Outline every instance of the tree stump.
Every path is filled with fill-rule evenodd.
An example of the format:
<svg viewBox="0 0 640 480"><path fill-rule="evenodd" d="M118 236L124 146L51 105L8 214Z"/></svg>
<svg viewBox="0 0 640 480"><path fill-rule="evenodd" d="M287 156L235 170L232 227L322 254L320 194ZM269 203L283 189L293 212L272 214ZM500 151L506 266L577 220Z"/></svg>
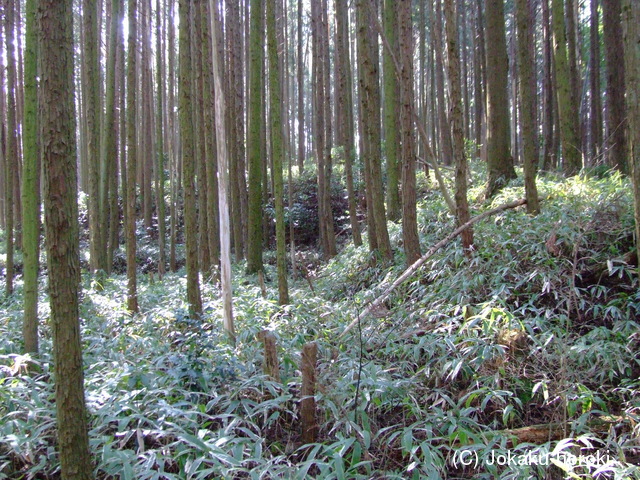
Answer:
<svg viewBox="0 0 640 480"><path fill-rule="evenodd" d="M277 355L276 342L276 338L274 334L266 330L263 330L257 334L258 340L264 344L264 355L263 368L264 374L268 376L277 382L281 382L281 379L279 371L279 363Z"/></svg>
<svg viewBox="0 0 640 480"><path fill-rule="evenodd" d="M302 441L304 444L313 443L316 441L318 427L316 422L315 413L316 408L315 397L316 372L315 372L317 357L317 345L314 341L304 345L301 356L301 364L300 368L302 373L301 404L300 415L301 413Z"/></svg>

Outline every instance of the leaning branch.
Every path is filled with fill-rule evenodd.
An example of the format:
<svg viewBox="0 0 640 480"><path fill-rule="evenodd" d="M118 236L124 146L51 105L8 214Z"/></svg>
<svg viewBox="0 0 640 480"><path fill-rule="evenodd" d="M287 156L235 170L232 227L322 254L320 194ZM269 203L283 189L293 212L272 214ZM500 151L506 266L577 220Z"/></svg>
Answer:
<svg viewBox="0 0 640 480"><path fill-rule="evenodd" d="M343 337L360 322L363 318L382 304L396 288L409 278L432 256L441 248L447 245L461 233L472 225L486 218L508 209L512 209L526 204L526 199L519 200L505 204L474 217L464 224L460 226L446 237L436 244L430 249L419 259L409 267L388 287L359 314L345 329L339 336L338 339Z"/></svg>

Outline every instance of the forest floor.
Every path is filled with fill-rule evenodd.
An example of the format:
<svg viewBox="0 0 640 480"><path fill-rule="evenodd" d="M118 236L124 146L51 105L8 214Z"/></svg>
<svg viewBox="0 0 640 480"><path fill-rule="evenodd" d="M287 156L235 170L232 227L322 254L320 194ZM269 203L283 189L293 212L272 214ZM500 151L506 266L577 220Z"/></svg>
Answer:
<svg viewBox="0 0 640 480"><path fill-rule="evenodd" d="M396 256L393 265L376 264L367 247L343 246L339 256L324 264L311 251L300 256L308 265L313 291L303 277L291 282L291 306L278 307L274 252L266 253L266 297L262 296L257 278L243 274L244 264L234 266L234 305L238 338L233 348L222 330L219 287L206 279L203 283L204 317L187 317L185 269L159 280L143 274L139 280L140 314L132 318L126 311L126 277L113 275L100 286L84 274L81 310L86 396L90 419L90 442L98 479L316 478L321 479L438 478L640 478L640 294L633 252L633 213L629 181L615 174L598 178L582 176L567 180L544 174L538 180L543 213L533 218L522 208L501 213L475 225L475 252L466 258L458 240L443 248L391 295L384 305L340 340L339 333L404 270L400 225L388 225ZM60 478L55 443L55 413L47 303L44 279L41 285L41 355L33 360L21 355L21 289L0 307L0 478ZM299 367L301 346L312 340L318 344L316 415L319 426L317 444L302 446L299 416L301 381ZM418 214L423 252L456 228L438 192L423 184ZM265 328L277 337L281 382L274 382L262 374L262 347L255 337ZM516 182L489 203L472 202L473 215L524 196L522 184ZM141 235L141 252L152 252Z"/></svg>

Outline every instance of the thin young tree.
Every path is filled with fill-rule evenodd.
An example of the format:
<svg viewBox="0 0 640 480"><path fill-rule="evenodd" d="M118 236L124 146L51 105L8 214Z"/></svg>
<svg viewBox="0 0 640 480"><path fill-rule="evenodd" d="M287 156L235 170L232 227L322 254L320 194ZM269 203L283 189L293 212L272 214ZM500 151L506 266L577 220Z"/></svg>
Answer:
<svg viewBox="0 0 640 480"><path fill-rule="evenodd" d="M40 76L41 84L41 101L40 105L44 182L46 240L54 363L57 431L62 478L66 480L87 480L92 478L93 467L89 453L86 410L83 386L83 370L78 301L79 275L79 227L77 217L77 171L75 149L74 113L68 76L73 69L72 0L38 0L39 49L48 53L42 57Z"/></svg>
<svg viewBox="0 0 640 480"><path fill-rule="evenodd" d="M521 107L521 113L520 117L523 145L523 154L525 189L525 193L527 201L527 211L531 214L538 214L539 206L536 182L536 165L537 161L536 146L538 139L537 133L535 103L536 90L533 53L530 49L532 31L530 23L529 0L516 0L515 9L517 28L517 47L518 79Z"/></svg>
<svg viewBox="0 0 640 480"><path fill-rule="evenodd" d="M485 195L488 199L495 194L512 179L516 177L513 158L510 149L510 139L508 81L508 60L506 42L504 7L504 0L485 0L486 30L487 109L487 153L488 181Z"/></svg>
<svg viewBox="0 0 640 480"><path fill-rule="evenodd" d="M598 0L590 0L590 61L590 144L590 160L593 165L601 152L602 146L602 118L601 101L600 78L600 44Z"/></svg>
<svg viewBox="0 0 640 480"><path fill-rule="evenodd" d="M303 54L303 42L302 38L303 26L303 0L297 0L297 62L298 112L298 168L300 175L304 170L305 150L304 119L304 77Z"/></svg>
<svg viewBox="0 0 640 480"><path fill-rule="evenodd" d="M136 58L137 38L137 0L129 0L128 7L128 24L129 32L128 36L126 106L126 137L127 150L126 173L127 180L126 185L126 228L127 276L128 281L127 288L127 306L129 311L133 313L138 312L136 258L136 189L137 167L137 143L136 112L137 100L136 96L137 64Z"/></svg>
<svg viewBox="0 0 640 480"><path fill-rule="evenodd" d="M179 38L179 112L180 134L182 149L184 204L185 232L186 265L187 275L187 293L190 315L202 315L202 305L199 281L197 223L196 214L195 179L196 167L195 162L193 112L191 77L191 43L190 0L179 0L179 17L180 21Z"/></svg>
<svg viewBox="0 0 640 480"><path fill-rule="evenodd" d="M460 55L458 45L458 37L456 21L456 14L453 2L445 2L444 6L445 26L445 34L447 47L448 71L451 104L450 117L452 124L452 139L455 168L455 187L456 213L458 224L463 225L470 220L467 193L467 160L464 148L462 97L460 82ZM470 226L461 233L463 247L468 254L473 245L473 230Z"/></svg>
<svg viewBox="0 0 640 480"><path fill-rule="evenodd" d="M38 299L38 283L40 228L40 156L37 118L38 114L37 87L36 81L37 73L37 59L36 0L26 0L26 24L24 82L24 104L23 149L24 162L22 184L23 233L24 283L24 313L23 328L24 348L26 353L38 353L38 317L37 313Z"/></svg>

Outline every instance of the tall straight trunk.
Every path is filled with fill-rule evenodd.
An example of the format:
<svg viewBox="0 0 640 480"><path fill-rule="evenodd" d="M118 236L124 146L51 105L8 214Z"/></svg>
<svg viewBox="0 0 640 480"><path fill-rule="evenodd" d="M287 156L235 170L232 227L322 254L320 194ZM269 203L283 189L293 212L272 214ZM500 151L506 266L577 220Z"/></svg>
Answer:
<svg viewBox="0 0 640 480"><path fill-rule="evenodd" d="M446 34L448 65L448 72L451 101L450 115L452 126L453 151L455 164L455 185L456 213L458 225L462 225L468 222L470 218L467 195L467 161L465 152L462 101L462 96L460 84L460 61L455 11L453 2L445 2L444 13L446 21ZM473 245L473 228L468 228L462 232L462 246L468 254Z"/></svg>
<svg viewBox="0 0 640 480"><path fill-rule="evenodd" d="M100 145L100 166L101 170L99 188L100 193L99 212L99 221L102 227L100 244L104 249L104 270L110 273L112 264L114 248L112 230L113 226L112 217L118 215L117 206L117 190L114 180L116 174L117 150L116 103L116 62L118 43L122 21L120 17L121 7L121 0L111 0L110 27L108 31L108 43L105 85L105 108Z"/></svg>
<svg viewBox="0 0 640 480"><path fill-rule="evenodd" d="M26 353L38 353L38 282L40 230L40 145L38 131L37 66L38 53L37 46L36 15L36 0L27 0L26 5L26 24L24 82L24 106L23 143L24 165L22 184L23 230L24 286L24 312L23 327L24 349Z"/></svg>
<svg viewBox="0 0 640 480"><path fill-rule="evenodd" d="M552 160L555 155L554 140L554 96L552 76L553 65L553 61L551 39L551 27L549 3L550 0L541 0L542 6L543 49L543 83L542 87L543 101L543 123L542 132L544 148L541 163L542 170L550 170L552 166Z"/></svg>
<svg viewBox="0 0 640 480"><path fill-rule="evenodd" d="M401 160L402 202L402 228L404 249L407 265L411 265L421 256L417 224L416 193L416 151L414 127L414 115L415 111L413 56L414 49L413 28L411 17L411 1L402 1L399 6L398 15L399 48L400 56L399 66L400 94L400 135L401 145L400 156ZM391 73L395 75L395 71Z"/></svg>
<svg viewBox="0 0 640 480"><path fill-rule="evenodd" d="M136 53L137 41L137 0L129 0L128 9L128 23L129 29L127 63L127 98L126 105L127 117L126 121L127 125L126 206L127 211L126 218L126 245L127 255L128 299L127 303L129 312L138 312L136 264L136 195L137 151L137 134L136 115L137 99L136 95L137 65Z"/></svg>
<svg viewBox="0 0 640 480"><path fill-rule="evenodd" d="M384 49L383 54L384 104L384 130L385 140L384 144L385 150L387 172L387 211L389 220L396 221L400 219L399 178L400 138L399 140L400 126L399 110L400 106L398 80L396 73L391 51ZM383 25L385 37L393 52L398 52L398 9L403 7L394 0L384 0L383 19Z"/></svg>
<svg viewBox="0 0 640 480"><path fill-rule="evenodd" d="M591 163L594 165L602 150L602 122L601 99L600 72L600 46L598 0L590 0L591 15L590 18L590 121L590 147L589 151Z"/></svg>
<svg viewBox="0 0 640 480"><path fill-rule="evenodd" d="M6 283L5 290L7 296L12 295L14 290L14 223L15 219L14 206L15 195L14 184L17 179L17 163L19 162L17 146L16 101L16 80L14 34L14 0L7 0L5 15L5 39L7 66L7 107L6 114L7 130L5 164L5 207L6 229Z"/></svg>
<svg viewBox="0 0 640 480"><path fill-rule="evenodd" d="M194 139L196 166L197 201L198 205L197 211L199 267L203 272L208 273L211 269L211 261L209 245L208 204L207 178L206 173L208 159L206 153L206 143L212 132L205 130L204 108L193 108L195 134ZM202 27L202 7L205 2L201 0L192 1L191 58L193 67L193 100L195 105L204 105L204 67L203 44Z"/></svg>
<svg viewBox="0 0 640 480"><path fill-rule="evenodd" d="M525 191L527 202L527 211L532 214L537 214L539 210L538 197L536 183L536 146L538 139L537 132L535 102L536 89L534 68L535 64L533 53L530 49L532 32L530 18L529 0L516 0L515 9L517 28L517 41L518 83L522 110L520 118L523 144L523 155L525 186Z"/></svg>
<svg viewBox="0 0 640 480"><path fill-rule="evenodd" d="M99 215L100 207L99 185L100 181L100 124L99 120L100 102L99 52L98 43L97 5L96 0L83 0L84 61L83 68L85 73L83 82L86 107L86 122L87 142L86 161L88 165L88 196L89 218L90 252L90 267L93 272L105 269L105 247L102 243L102 226Z"/></svg>
<svg viewBox="0 0 640 480"><path fill-rule="evenodd" d="M72 0L40 0L38 7L39 43L40 51L48 52L41 63L41 101L40 105L43 158L46 241L53 344L57 431L62 478L69 480L83 480L92 478L93 465L90 458L83 384L83 371L78 300L79 276L79 235L77 217L77 170L75 150L74 115L68 78L73 63Z"/></svg>
<svg viewBox="0 0 640 480"><path fill-rule="evenodd" d="M435 0L435 8L433 22L434 33L433 38L435 53L435 77L437 102L438 125L440 145L440 153L442 161L445 165L451 165L453 158L453 151L450 127L446 109L444 69L445 69L443 54L444 50L442 43L444 36L442 20L442 15L441 0Z"/></svg>
<svg viewBox="0 0 640 480"><path fill-rule="evenodd" d="M239 6L236 0L229 0L227 4L227 42L229 54L228 63L228 78L227 87L230 92L231 101L226 111L229 128L229 151L230 203L232 226L232 236L236 262L244 258L246 220L243 214L246 208L246 185L244 181L244 101L244 87L242 79L242 47L236 39L241 37L241 26Z"/></svg>
<svg viewBox="0 0 640 480"><path fill-rule="evenodd" d="M321 0L321 37L320 37L322 48L322 71L324 88L322 92L323 96L322 103L324 107L325 131L324 158L323 164L324 188L322 192L322 211L321 220L325 225L324 231L326 236L327 254L330 257L336 256L337 251L333 217L331 201L331 185L333 158L332 153L333 138L331 101L329 28L327 0Z"/></svg>
<svg viewBox="0 0 640 480"><path fill-rule="evenodd" d="M203 18L201 39L202 47L203 75L203 105L205 140L205 167L207 198L207 204L200 207L206 210L208 230L208 244L211 266L219 265L220 251L218 181L218 174L216 154L217 140L214 128L214 110L212 64L210 17L217 15L217 10L210 11L208 1L203 1L202 6L202 14Z"/></svg>
<svg viewBox="0 0 640 480"><path fill-rule="evenodd" d="M481 159L483 148L483 127L485 124L485 107L486 103L485 90L486 85L483 81L482 77L483 67L485 61L484 48L484 29L482 23L482 9L481 4L482 0L477 0L476 5L475 14L476 29L477 33L475 37L474 62L474 134L476 145L476 156Z"/></svg>
<svg viewBox="0 0 640 480"><path fill-rule="evenodd" d="M377 40L373 33L373 27L376 23L374 5L365 0L356 0L358 57L359 97L361 113L363 143L365 147L364 153L368 158L366 182L366 187L369 192L367 207L371 221L369 235L371 243L373 234L377 245L369 245L379 250L382 257L385 261L390 261L393 255L388 232L385 213L382 180L380 143L380 106L379 73L378 67L379 61ZM375 233L370 230L373 226Z"/></svg>
<svg viewBox="0 0 640 480"><path fill-rule="evenodd" d="M222 297L224 321L224 327L231 339L235 344L235 335L232 304L231 261L231 251L228 195L230 182L225 123L226 118L225 109L225 98L223 92L223 85L217 41L217 31L214 11L215 7L214 0L209 0L210 5L212 70L214 88L215 110L216 142L219 181L218 186L218 194L220 210L219 224L220 242L221 280Z"/></svg>
<svg viewBox="0 0 640 480"><path fill-rule="evenodd" d="M302 22L303 0L298 0L297 5L297 74L298 96L298 164L299 173L304 172L305 148L304 123L304 71L302 49L303 42L302 37Z"/></svg>
<svg viewBox="0 0 640 480"><path fill-rule="evenodd" d="M158 245L159 249L158 266L158 272L159 276L164 275L166 262L165 244L166 234L166 218L165 191L164 186L165 178L164 169L165 171L164 159L165 153L163 124L164 120L163 99L164 84L163 79L165 74L163 62L163 45L162 40L163 36L162 19L163 18L161 0L156 0L156 86L157 90L156 105L156 130L155 134L156 148L155 187L158 224Z"/></svg>
<svg viewBox="0 0 640 480"><path fill-rule="evenodd" d="M355 158L352 81L351 58L349 48L349 21L347 0L337 0L335 4L336 12L336 76L337 80L336 87L336 106L339 121L336 127L337 143L343 147L345 163L345 178L348 196L350 221L354 244L359 247L362 243L357 213L357 206L353 175L353 162Z"/></svg>
<svg viewBox="0 0 640 480"><path fill-rule="evenodd" d="M622 24L623 28L626 92L626 104L628 116L628 143L629 167L632 177L634 196L636 243L638 254L640 259L640 4L633 0L622 0ZM637 273L640 277L640 268Z"/></svg>
<svg viewBox="0 0 640 480"><path fill-rule="evenodd" d="M179 143L177 139L177 121L175 111L176 102L175 99L175 80L176 76L175 53L176 49L175 40L175 29L174 25L175 13L175 0L168 0L167 24L168 78L168 106L167 113L169 116L169 122L170 156L171 165L170 172L171 189L170 210L170 242L169 263L171 272L176 272L177 268L176 252L178 213L178 205L180 193L180 182L178 181L179 149Z"/></svg>
<svg viewBox="0 0 640 480"><path fill-rule="evenodd" d="M263 246L262 215L262 196L263 182L262 161L261 134L263 118L261 91L261 78L264 54L264 20L264 4L262 0L251 0L250 57L249 85L248 132L247 140L249 172L249 210L248 227L249 241L247 247L247 273L256 273L263 270L262 254Z"/></svg>
<svg viewBox="0 0 640 480"><path fill-rule="evenodd" d="M607 150L608 164L623 172L627 172L625 129L626 110L625 105L625 75L621 26L621 0L606 0L602 2L603 12L603 31L607 76L606 93L607 103L606 107L607 133L605 146Z"/></svg>
<svg viewBox="0 0 640 480"><path fill-rule="evenodd" d="M141 184L140 196L142 205L143 223L147 234L151 234L152 228L153 202L152 185L154 156L153 139L154 132L152 127L153 117L153 84L151 70L151 35L152 31L151 22L151 0L142 0L141 18L140 51L140 104L139 111L141 128L139 132L139 139L142 150L140 157L141 162L139 169Z"/></svg>
<svg viewBox="0 0 640 480"><path fill-rule="evenodd" d="M195 176L196 170L194 146L193 103L191 84L191 34L190 9L191 2L187 0L179 0L179 9L180 26L179 35L179 116L183 171L185 234L186 264L187 276L187 294L190 314L197 316L202 314L202 305L199 281L198 248L195 187Z"/></svg>
<svg viewBox="0 0 640 480"><path fill-rule="evenodd" d="M564 18L564 0L552 0L552 23L554 50L555 72L559 122L561 138L564 174L575 175L581 170L580 139L578 132L578 117L575 93L571 91L570 70L568 60L566 34Z"/></svg>
<svg viewBox="0 0 640 480"><path fill-rule="evenodd" d="M510 180L516 177L513 158L510 151L509 101L508 94L508 61L506 41L504 10L503 0L485 0L486 20L486 38L487 104L487 154L488 180L485 196L489 198L496 194Z"/></svg>
<svg viewBox="0 0 640 480"><path fill-rule="evenodd" d="M276 25L275 2L269 1L267 5L267 44L269 64L269 90L271 126L270 130L272 147L274 195L276 228L276 249L279 305L285 305L289 303L289 297L287 279L285 228L283 190L283 174L284 144L282 118L280 67L280 62L276 32Z"/></svg>

